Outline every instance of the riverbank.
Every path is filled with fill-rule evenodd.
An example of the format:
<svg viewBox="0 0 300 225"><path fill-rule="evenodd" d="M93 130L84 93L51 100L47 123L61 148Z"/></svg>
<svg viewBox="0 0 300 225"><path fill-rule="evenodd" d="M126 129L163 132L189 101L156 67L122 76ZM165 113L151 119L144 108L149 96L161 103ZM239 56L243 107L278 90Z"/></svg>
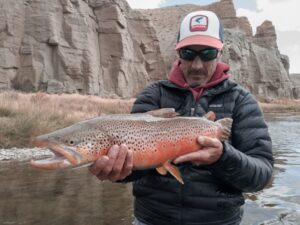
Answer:
<svg viewBox="0 0 300 225"><path fill-rule="evenodd" d="M53 156L53 154L50 150L46 149L36 148L14 148L16 147L9 149L0 149L0 162L11 161L28 161L31 159L37 159L42 158L49 157Z"/></svg>
<svg viewBox="0 0 300 225"><path fill-rule="evenodd" d="M130 112L134 99L106 99L95 96L87 96L76 94L69 94L51 95L39 92L37 93L22 93L14 91L0 92L0 148L5 149L10 149L14 147L23 148L32 148L30 141L33 137L59 129L70 125L76 122L105 114L126 113ZM270 100L267 102L261 102L260 106L264 113L295 113L300 112L300 100Z"/></svg>
<svg viewBox="0 0 300 225"><path fill-rule="evenodd" d="M23 93L12 91L0 93L0 148L6 148L4 149L15 147L21 148L28 147L28 148L32 147L30 143L31 138L49 132L68 126L76 122L106 114L125 113L129 113L134 100L135 99L106 99L95 96L85 96L77 94L71 94L51 95L39 92L37 93Z"/></svg>
<svg viewBox="0 0 300 225"><path fill-rule="evenodd" d="M282 99L279 99L275 100L271 100L267 102L259 102L259 104L261 108L264 113L299 113L300 111L300 99L294 100Z"/></svg>

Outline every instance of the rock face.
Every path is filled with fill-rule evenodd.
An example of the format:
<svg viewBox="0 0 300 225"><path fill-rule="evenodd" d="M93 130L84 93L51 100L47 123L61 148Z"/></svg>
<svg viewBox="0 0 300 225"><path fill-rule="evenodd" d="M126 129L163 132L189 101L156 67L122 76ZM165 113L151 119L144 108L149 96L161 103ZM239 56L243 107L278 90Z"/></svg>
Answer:
<svg viewBox="0 0 300 225"><path fill-rule="evenodd" d="M215 12L220 18L225 28L225 47L223 53L223 61L229 64L231 68L230 72L232 76L231 78L249 90L255 95L261 98L295 98L293 91L294 86L289 77L289 61L287 56L280 54L277 46L275 29L270 21L265 21L262 25L258 27L255 36L252 35L252 29L247 18L243 17L236 17L236 12L232 0L225 0L205 6L188 5L173 7L168 7L161 9L141 10L153 23L158 35L160 42L161 50L165 60L168 70L170 67L171 63L176 57L174 49L176 42L176 36L179 29L179 24L182 18L189 12L199 10L210 10ZM172 15L172 23L169 22L170 15Z"/></svg>
<svg viewBox="0 0 300 225"><path fill-rule="evenodd" d="M174 49L180 21L187 12L202 9L215 11L221 19L225 27L225 45L223 61L229 63L231 67L232 78L256 95L260 97L276 98L280 97L293 98L295 94L295 88L288 74L289 64L288 57L280 54L277 46L275 29L270 21L265 21L258 29L254 37L248 20L244 17L237 18L232 0L225 0L205 6L185 5L149 10L132 10L124 0L0 0L0 90L11 89L16 89L24 91L45 91L49 93L73 93L92 94L107 97L133 97L145 87L149 82L159 79L166 79L169 68L176 56Z"/></svg>
<svg viewBox="0 0 300 225"><path fill-rule="evenodd" d="M55 0L51 1L43 0L11 0L7 1L1 0L0 7L1 22L0 27L0 89L6 89L13 88L25 91L46 91L50 93L58 93L62 92L92 94L111 97L115 95L125 97L133 96L152 80L160 79L165 77L164 65L155 31L146 19L138 12L131 10L126 1L120 0Z"/></svg>
<svg viewBox="0 0 300 225"><path fill-rule="evenodd" d="M293 92L294 96L299 99L300 97L300 74L290 74L290 77L294 85Z"/></svg>

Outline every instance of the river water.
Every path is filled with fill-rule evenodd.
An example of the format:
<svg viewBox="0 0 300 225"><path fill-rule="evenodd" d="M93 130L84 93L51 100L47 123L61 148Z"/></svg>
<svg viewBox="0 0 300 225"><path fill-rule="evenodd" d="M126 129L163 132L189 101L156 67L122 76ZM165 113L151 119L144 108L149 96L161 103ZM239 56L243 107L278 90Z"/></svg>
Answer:
<svg viewBox="0 0 300 225"><path fill-rule="evenodd" d="M28 161L10 160L0 162L0 225L7 225L121 225L130 225L132 220L132 201L130 184L113 184L109 182L101 182L91 175L86 168L61 171L47 171L35 169L28 166ZM290 225L300 225L300 116L268 115L266 116L273 141L273 147L275 158L275 165L273 178L268 187L258 193L246 194L245 214L242 225L275 225L279 224Z"/></svg>

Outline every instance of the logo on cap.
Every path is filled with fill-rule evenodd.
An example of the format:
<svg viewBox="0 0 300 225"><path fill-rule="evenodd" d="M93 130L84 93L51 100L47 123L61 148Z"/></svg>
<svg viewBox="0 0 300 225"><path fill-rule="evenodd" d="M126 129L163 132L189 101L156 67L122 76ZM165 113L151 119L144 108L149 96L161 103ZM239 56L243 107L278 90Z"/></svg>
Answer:
<svg viewBox="0 0 300 225"><path fill-rule="evenodd" d="M196 31L206 31L208 27L208 20L207 16L202 15L198 15L193 17L190 19L190 30L191 32Z"/></svg>

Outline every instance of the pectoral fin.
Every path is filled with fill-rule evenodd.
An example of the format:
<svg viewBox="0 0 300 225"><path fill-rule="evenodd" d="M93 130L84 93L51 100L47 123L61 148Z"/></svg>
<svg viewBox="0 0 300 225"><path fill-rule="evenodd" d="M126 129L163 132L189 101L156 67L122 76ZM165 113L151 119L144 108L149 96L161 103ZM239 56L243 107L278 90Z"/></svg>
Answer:
<svg viewBox="0 0 300 225"><path fill-rule="evenodd" d="M171 174L182 184L184 184L183 180L181 176L181 174L177 167L173 165L168 161L164 163L163 166L164 169L163 170L163 171L167 171ZM157 169L159 169L162 168L161 166L160 168Z"/></svg>

